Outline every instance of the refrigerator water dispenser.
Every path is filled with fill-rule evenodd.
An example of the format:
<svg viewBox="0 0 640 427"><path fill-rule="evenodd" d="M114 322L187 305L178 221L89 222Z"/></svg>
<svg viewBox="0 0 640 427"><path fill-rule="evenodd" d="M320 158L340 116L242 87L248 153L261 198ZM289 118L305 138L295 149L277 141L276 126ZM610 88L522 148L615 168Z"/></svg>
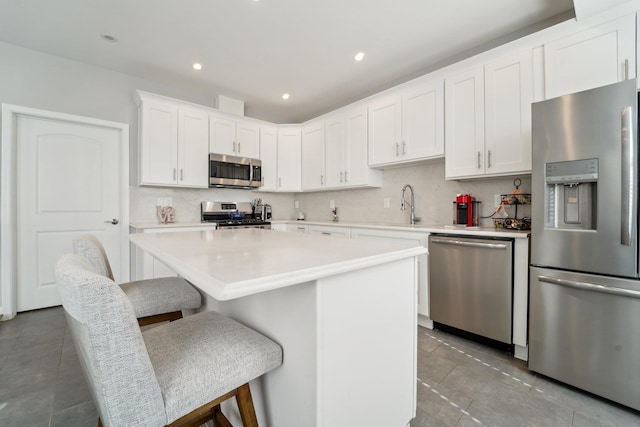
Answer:
<svg viewBox="0 0 640 427"><path fill-rule="evenodd" d="M545 168L545 228L582 230L595 230L597 226L597 194L598 172L598 159L586 159L573 161L546 163Z"/></svg>

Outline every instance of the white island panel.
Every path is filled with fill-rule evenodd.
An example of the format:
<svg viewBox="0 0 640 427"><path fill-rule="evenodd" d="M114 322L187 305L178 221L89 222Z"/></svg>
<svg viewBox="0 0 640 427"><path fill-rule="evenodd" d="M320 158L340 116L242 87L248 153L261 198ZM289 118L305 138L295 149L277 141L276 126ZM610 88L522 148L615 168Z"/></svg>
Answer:
<svg viewBox="0 0 640 427"><path fill-rule="evenodd" d="M131 235L131 241L168 265L200 289L206 296L203 309L219 311L236 319L271 338L283 347L284 364L251 384L259 422L264 427L312 426L335 427L361 425L372 427L404 427L416 415L417 257L427 252L424 247L413 244L348 240L256 229L210 231ZM234 404L224 407L232 422L239 421Z"/></svg>

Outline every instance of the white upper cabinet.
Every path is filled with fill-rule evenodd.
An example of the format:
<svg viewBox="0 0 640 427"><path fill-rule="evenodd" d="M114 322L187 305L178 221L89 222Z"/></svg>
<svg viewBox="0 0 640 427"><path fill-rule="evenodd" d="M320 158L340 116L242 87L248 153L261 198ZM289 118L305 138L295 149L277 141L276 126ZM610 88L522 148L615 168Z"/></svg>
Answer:
<svg viewBox="0 0 640 427"><path fill-rule="evenodd" d="M402 141L401 116L401 96L398 94L392 94L375 99L369 106L369 165L374 166L378 166L395 163L400 161L400 145Z"/></svg>
<svg viewBox="0 0 640 427"><path fill-rule="evenodd" d="M342 114L333 114L325 120L325 139L326 161L326 174L327 186L331 188L340 187L344 185L344 174L346 170L346 159L347 157L345 139L345 121Z"/></svg>
<svg viewBox="0 0 640 427"><path fill-rule="evenodd" d="M411 160L436 158L444 156L444 111L443 82L441 78L433 81L419 84L405 89L402 98L402 152L404 159Z"/></svg>
<svg viewBox="0 0 640 427"><path fill-rule="evenodd" d="M344 127L345 131L344 138L344 156L343 160L344 168L344 186L352 187L359 186L382 187L382 171L371 169L368 164L368 130L367 109L364 105L345 111Z"/></svg>
<svg viewBox="0 0 640 427"><path fill-rule="evenodd" d="M140 128L139 142L140 156L139 185L176 186L203 188L208 187L208 119L207 112L192 106L173 102L164 98L138 91L141 103L139 108Z"/></svg>
<svg viewBox="0 0 640 427"><path fill-rule="evenodd" d="M369 165L374 166L381 166L408 163L442 157L444 153L444 116L443 85L441 78L430 81L417 83L404 88L400 93L393 93L375 100L369 105Z"/></svg>
<svg viewBox="0 0 640 427"><path fill-rule="evenodd" d="M445 80L445 111L446 119L445 134L446 148L445 167L447 179L505 175L531 172L531 105L533 94L532 53L529 49L512 53L480 66L464 71Z"/></svg>
<svg viewBox="0 0 640 427"><path fill-rule="evenodd" d="M278 161L277 132L277 128L266 126L260 128L260 159L262 163L262 168L261 172L262 178L262 183L261 190L268 191L277 191L278 181L277 169Z"/></svg>
<svg viewBox="0 0 640 427"><path fill-rule="evenodd" d="M278 129L277 170L278 177L277 181L277 191L290 192L301 191L301 131L300 127L291 126L293 127L281 127Z"/></svg>
<svg viewBox="0 0 640 427"><path fill-rule="evenodd" d="M179 108L178 115L178 185L192 187L208 187L209 176L208 165L208 150L209 146L208 133L208 117L206 112L184 108Z"/></svg>
<svg viewBox="0 0 640 427"><path fill-rule="evenodd" d="M445 113L446 117L445 136L446 145L445 150L445 164L446 178L465 177L484 174L484 78L483 67L480 66L448 78L445 81Z"/></svg>
<svg viewBox="0 0 640 427"><path fill-rule="evenodd" d="M382 172L369 168L367 153L368 149L367 106L358 106L348 109L344 109L328 117L325 122L326 136L326 157L327 187L334 188L377 187L382 186Z"/></svg>
<svg viewBox="0 0 640 427"><path fill-rule="evenodd" d="M301 156L302 160L301 179L303 190L316 190L326 188L325 153L325 124L324 120L318 120L306 124L302 129L302 139Z"/></svg>
<svg viewBox="0 0 640 427"><path fill-rule="evenodd" d="M245 120L237 120L219 115L211 114L209 117L209 148L212 153L222 154L253 158L258 158L260 154L259 142L260 132L260 126L256 123Z"/></svg>
<svg viewBox="0 0 640 427"><path fill-rule="evenodd" d="M636 74L635 64L636 46L636 22L635 13L561 38L544 44L545 95L546 99L593 88L621 81L627 78L635 78Z"/></svg>
<svg viewBox="0 0 640 427"><path fill-rule="evenodd" d="M532 51L526 50L504 56L485 65L484 69L485 89L485 149L486 155L485 170L486 174L511 174L531 171L531 105L533 98L533 76Z"/></svg>

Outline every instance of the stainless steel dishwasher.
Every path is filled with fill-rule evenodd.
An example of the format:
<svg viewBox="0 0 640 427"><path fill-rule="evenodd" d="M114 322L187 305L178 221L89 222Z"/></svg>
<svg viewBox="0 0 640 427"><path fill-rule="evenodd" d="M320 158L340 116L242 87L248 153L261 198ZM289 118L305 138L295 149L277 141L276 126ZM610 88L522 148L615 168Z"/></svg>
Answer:
<svg viewBox="0 0 640 427"><path fill-rule="evenodd" d="M513 269L513 240L497 238L477 238L432 234L429 238L429 264L430 314L432 321L507 344L512 344Z"/></svg>

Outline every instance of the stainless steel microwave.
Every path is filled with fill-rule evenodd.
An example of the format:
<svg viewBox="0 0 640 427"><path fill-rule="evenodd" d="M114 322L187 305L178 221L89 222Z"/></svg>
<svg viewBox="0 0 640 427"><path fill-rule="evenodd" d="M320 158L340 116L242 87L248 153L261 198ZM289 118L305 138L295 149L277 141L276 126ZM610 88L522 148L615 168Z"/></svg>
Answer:
<svg viewBox="0 0 640 427"><path fill-rule="evenodd" d="M247 188L257 188L261 186L262 177L261 174L261 161L256 159L225 155L211 153L209 156L209 187L224 187Z"/></svg>

